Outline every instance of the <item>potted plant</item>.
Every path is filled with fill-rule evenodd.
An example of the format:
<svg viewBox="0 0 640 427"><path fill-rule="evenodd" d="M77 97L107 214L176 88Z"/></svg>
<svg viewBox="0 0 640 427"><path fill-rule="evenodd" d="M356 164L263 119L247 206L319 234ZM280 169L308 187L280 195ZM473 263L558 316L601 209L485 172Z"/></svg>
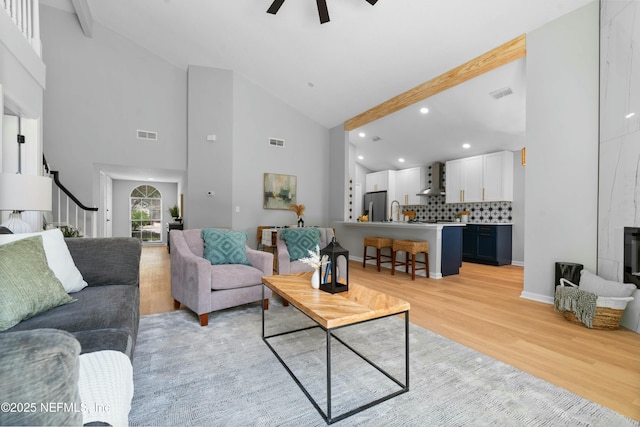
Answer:
<svg viewBox="0 0 640 427"><path fill-rule="evenodd" d="M302 217L303 214L305 209L305 205L301 204L297 205L295 204L291 204L288 209L294 211L296 214L298 219L297 224L298 227L304 227L304 221Z"/></svg>
<svg viewBox="0 0 640 427"><path fill-rule="evenodd" d="M174 205L168 209L169 214L171 215L175 222L181 222L180 213L178 205Z"/></svg>

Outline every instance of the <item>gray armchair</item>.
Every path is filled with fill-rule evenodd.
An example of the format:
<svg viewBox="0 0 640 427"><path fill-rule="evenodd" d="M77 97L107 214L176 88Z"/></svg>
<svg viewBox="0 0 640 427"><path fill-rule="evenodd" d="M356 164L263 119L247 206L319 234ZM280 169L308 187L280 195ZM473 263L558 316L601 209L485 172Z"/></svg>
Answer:
<svg viewBox="0 0 640 427"><path fill-rule="evenodd" d="M187 230L170 230L171 251L170 255L171 275L171 293L174 300L174 306L177 310L181 304L198 314L201 326L207 326L210 312L262 300L262 276L271 276L273 272L273 254L245 247L247 258L251 265L235 264L213 265L204 257L204 242L201 236L202 229L189 229ZM272 294L271 289L264 287L264 309L268 309L268 300Z"/></svg>
<svg viewBox="0 0 640 427"><path fill-rule="evenodd" d="M313 268L299 260L292 261L287 245L284 239L281 238L281 234L283 230L279 230L277 233L278 274L287 274L292 273L313 271ZM319 249L323 249L333 240L331 239L335 236L333 228L318 228L320 235ZM342 265L338 262L338 271L346 271L346 266ZM289 229L294 231L297 229L293 228Z"/></svg>

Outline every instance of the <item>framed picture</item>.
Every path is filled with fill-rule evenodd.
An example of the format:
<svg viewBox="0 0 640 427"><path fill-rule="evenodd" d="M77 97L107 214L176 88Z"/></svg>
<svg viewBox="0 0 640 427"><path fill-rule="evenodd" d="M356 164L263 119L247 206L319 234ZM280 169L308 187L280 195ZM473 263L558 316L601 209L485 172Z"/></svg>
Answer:
<svg viewBox="0 0 640 427"><path fill-rule="evenodd" d="M263 205L263 209L289 209L290 206L297 203L297 177L292 175L287 175L268 173L264 173L264 182Z"/></svg>

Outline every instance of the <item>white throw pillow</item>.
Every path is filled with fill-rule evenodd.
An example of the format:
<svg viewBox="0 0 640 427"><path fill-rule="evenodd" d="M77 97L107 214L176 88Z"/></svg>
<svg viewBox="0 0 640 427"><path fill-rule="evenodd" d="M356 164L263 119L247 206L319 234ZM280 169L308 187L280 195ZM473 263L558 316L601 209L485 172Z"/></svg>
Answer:
<svg viewBox="0 0 640 427"><path fill-rule="evenodd" d="M635 285L630 283L621 283L619 282L606 280L585 270L582 270L580 279L579 288L584 291L593 293L599 296L608 297L629 297L637 289Z"/></svg>
<svg viewBox="0 0 640 427"><path fill-rule="evenodd" d="M42 236L44 249L47 259L47 263L58 279L62 284L67 293L77 292L88 286L75 264L66 244L62 233L58 228L34 233L4 234L0 234L0 246L11 242L38 235Z"/></svg>

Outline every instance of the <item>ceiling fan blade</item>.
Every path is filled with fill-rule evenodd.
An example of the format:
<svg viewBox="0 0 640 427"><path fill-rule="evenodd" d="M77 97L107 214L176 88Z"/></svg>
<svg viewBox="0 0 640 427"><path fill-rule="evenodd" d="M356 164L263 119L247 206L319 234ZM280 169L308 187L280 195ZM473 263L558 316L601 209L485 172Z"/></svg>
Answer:
<svg viewBox="0 0 640 427"><path fill-rule="evenodd" d="M285 0L274 0L273 2L267 11L267 13L273 14L275 15L283 4Z"/></svg>
<svg viewBox="0 0 640 427"><path fill-rule="evenodd" d="M326 0L316 0L317 4L320 21L321 24L325 23L330 21L327 7Z"/></svg>
<svg viewBox="0 0 640 427"><path fill-rule="evenodd" d="M369 4L374 5L376 4L378 0L366 0Z"/></svg>

